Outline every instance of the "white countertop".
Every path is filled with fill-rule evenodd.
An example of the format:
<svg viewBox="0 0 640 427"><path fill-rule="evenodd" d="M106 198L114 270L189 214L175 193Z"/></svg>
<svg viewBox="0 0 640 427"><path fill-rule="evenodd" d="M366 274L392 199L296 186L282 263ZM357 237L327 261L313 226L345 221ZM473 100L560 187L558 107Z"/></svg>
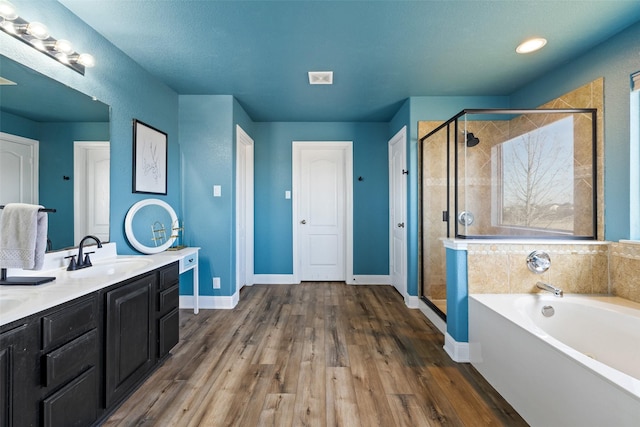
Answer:
<svg viewBox="0 0 640 427"><path fill-rule="evenodd" d="M0 326L69 301L166 265L179 260L192 251L189 247L178 251L167 251L152 255L117 255L115 243L106 243L100 250L94 246L87 246L84 251L96 251L91 256L93 266L72 272L65 271L68 261L63 257L73 254L77 254L77 248L45 255L45 266L43 270L33 271L14 269L8 269L8 277L21 276L56 277L54 281L36 286L6 285L0 286Z"/></svg>

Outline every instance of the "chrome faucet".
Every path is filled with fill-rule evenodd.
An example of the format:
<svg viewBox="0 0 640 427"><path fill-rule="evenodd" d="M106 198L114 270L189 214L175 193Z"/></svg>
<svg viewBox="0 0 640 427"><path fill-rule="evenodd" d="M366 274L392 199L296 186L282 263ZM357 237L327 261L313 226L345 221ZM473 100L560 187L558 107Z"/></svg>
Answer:
<svg viewBox="0 0 640 427"><path fill-rule="evenodd" d="M561 297L563 296L563 292L561 289L557 288L550 284L539 281L536 285L539 289L550 292L555 296L557 297Z"/></svg>
<svg viewBox="0 0 640 427"><path fill-rule="evenodd" d="M87 235L80 241L78 249L77 262L76 259L76 254L65 258L71 258L67 271L71 271L93 266L88 255L95 252L86 252L83 259L83 250L85 241L90 239L94 240L97 244L97 248L102 248L102 244L99 238L95 236L91 235Z"/></svg>

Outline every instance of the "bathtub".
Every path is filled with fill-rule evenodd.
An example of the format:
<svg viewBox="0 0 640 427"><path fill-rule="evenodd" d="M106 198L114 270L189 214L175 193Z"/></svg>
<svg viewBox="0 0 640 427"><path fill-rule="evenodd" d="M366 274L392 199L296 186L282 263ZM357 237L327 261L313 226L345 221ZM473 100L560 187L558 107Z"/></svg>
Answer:
<svg viewBox="0 0 640 427"><path fill-rule="evenodd" d="M560 426L640 426L640 305L620 298L570 295L560 298L544 294L471 294L469 298L469 355L472 364L530 425L547 427Z"/></svg>

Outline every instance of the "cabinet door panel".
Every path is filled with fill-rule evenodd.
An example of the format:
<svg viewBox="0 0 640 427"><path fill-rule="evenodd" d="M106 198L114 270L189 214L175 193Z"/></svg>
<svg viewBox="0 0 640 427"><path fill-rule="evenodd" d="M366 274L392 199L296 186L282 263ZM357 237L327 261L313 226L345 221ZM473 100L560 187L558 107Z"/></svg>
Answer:
<svg viewBox="0 0 640 427"><path fill-rule="evenodd" d="M12 384L13 382L11 364L11 356L12 348L10 347L0 349L0 426L7 426L11 425L12 393Z"/></svg>
<svg viewBox="0 0 640 427"><path fill-rule="evenodd" d="M0 426L38 425L38 407L37 390L39 379L39 373L34 367L38 359L39 331L36 324L22 324L0 334Z"/></svg>
<svg viewBox="0 0 640 427"><path fill-rule="evenodd" d="M159 323L159 328L158 332L159 340L158 345L159 357L162 357L168 354L171 349L179 342L179 312L178 308L176 308L166 315L160 318Z"/></svg>
<svg viewBox="0 0 640 427"><path fill-rule="evenodd" d="M97 387L96 382L97 378L96 369L92 367L60 390L49 397L43 400L43 425L46 427L67 426L71 427L76 426L80 427L90 425L96 420L98 407Z"/></svg>
<svg viewBox="0 0 640 427"><path fill-rule="evenodd" d="M154 305L155 275L149 275L108 292L106 298L107 321L106 326L106 355L105 359L106 373L106 403L108 407L126 394L153 366L155 362L154 341L155 330L154 325Z"/></svg>
<svg viewBox="0 0 640 427"><path fill-rule="evenodd" d="M43 349L49 349L71 340L81 335L96 326L96 312L95 303L96 299L93 297L66 306L62 309L53 313L43 316L42 320L43 342Z"/></svg>
<svg viewBox="0 0 640 427"><path fill-rule="evenodd" d="M177 284L163 291L159 292L159 314L163 315L170 311L179 306L179 287Z"/></svg>
<svg viewBox="0 0 640 427"><path fill-rule="evenodd" d="M159 269L159 289L163 290L178 283L179 279L179 266L178 262L176 262L165 268Z"/></svg>
<svg viewBox="0 0 640 427"><path fill-rule="evenodd" d="M43 376L46 387L55 387L72 378L89 367L97 364L97 329L93 330L74 340L56 350L45 355L44 359L43 368L45 371Z"/></svg>

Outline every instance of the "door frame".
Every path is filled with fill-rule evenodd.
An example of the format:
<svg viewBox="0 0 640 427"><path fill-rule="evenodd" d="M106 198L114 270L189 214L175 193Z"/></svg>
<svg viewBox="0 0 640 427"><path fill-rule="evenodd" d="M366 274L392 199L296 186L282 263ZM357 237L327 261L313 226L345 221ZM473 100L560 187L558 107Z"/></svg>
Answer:
<svg viewBox="0 0 640 427"><path fill-rule="evenodd" d="M236 239L236 292L239 292L243 285L252 286L254 283L254 140L238 125L236 125ZM245 203L245 252L244 256L245 262L244 268L245 284L239 282L240 275L242 266L237 262L241 258L239 241L241 237L238 224L241 219L240 213L241 205L241 198L243 198ZM238 187L243 172L247 190L245 194L241 194ZM241 167L241 164L245 165L244 172ZM244 163L240 162L244 157Z"/></svg>
<svg viewBox="0 0 640 427"><path fill-rule="evenodd" d="M390 280L392 283L392 267L394 260L394 249L393 238L394 230L397 225L395 223L395 216L393 215L394 197L395 198L392 174L393 164L392 152L394 144L400 144L401 150L401 156L403 160L403 172L406 171L406 148L407 138L406 125L388 141L389 181L389 268ZM393 284L406 301L408 297L407 282L407 269L408 267L407 254L407 179L406 178L402 180L401 201L401 205L404 206L404 216L403 221L405 225L402 231L404 244L402 258L401 262L403 263L402 269L403 275L400 286Z"/></svg>
<svg viewBox="0 0 640 427"><path fill-rule="evenodd" d="M344 229L345 257L344 263L345 269L344 275L346 284L350 284L354 281L353 274L353 141L292 141L292 225L293 283L300 284L300 258L298 253L301 242L298 233L298 197L301 185L301 151L305 149L324 149L331 148L344 151L345 155L345 198L344 211L345 227Z"/></svg>

